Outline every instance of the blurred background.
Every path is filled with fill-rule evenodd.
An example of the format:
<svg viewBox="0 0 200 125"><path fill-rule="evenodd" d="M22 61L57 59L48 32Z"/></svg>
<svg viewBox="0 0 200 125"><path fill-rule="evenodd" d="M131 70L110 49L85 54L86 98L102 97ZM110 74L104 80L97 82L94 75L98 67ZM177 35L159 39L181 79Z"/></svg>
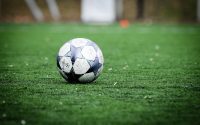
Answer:
<svg viewBox="0 0 200 125"><path fill-rule="evenodd" d="M190 22L195 23L200 22L200 0L0 0L0 22L30 23L31 22L70 22L103 23L112 23L124 19L130 22Z"/></svg>

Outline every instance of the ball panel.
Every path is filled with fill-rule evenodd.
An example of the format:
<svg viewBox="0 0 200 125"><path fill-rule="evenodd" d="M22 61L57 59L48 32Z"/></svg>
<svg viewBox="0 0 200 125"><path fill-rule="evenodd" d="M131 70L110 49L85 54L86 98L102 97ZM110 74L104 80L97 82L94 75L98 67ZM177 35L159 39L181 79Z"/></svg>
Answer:
<svg viewBox="0 0 200 125"><path fill-rule="evenodd" d="M95 43L89 40L87 44L85 45L87 46L91 46L95 49L96 53L99 48Z"/></svg>
<svg viewBox="0 0 200 125"><path fill-rule="evenodd" d="M72 40L71 39L71 44L76 47L79 47L83 46L87 44L88 40L83 38L77 38Z"/></svg>
<svg viewBox="0 0 200 125"><path fill-rule="evenodd" d="M97 51L97 56L99 59L99 61L102 65L104 62L104 60L102 52L99 48Z"/></svg>
<svg viewBox="0 0 200 125"><path fill-rule="evenodd" d="M82 59L77 58L75 61L74 66L73 64L73 69L76 75L77 74L83 74L87 72L90 67L90 66L87 61L88 60Z"/></svg>
<svg viewBox="0 0 200 125"><path fill-rule="evenodd" d="M99 63L99 59L96 57L94 61L90 61L90 68L87 72L87 73L92 72L94 72L96 74L99 68L100 68L102 64ZM92 63L91 64L91 62L92 62Z"/></svg>
<svg viewBox="0 0 200 125"><path fill-rule="evenodd" d="M94 80L95 76L93 72L89 72L91 73L87 73L83 75L79 78L79 81L84 83L91 82Z"/></svg>
<svg viewBox="0 0 200 125"><path fill-rule="evenodd" d="M70 50L70 44L69 43L65 43L60 49L58 54L59 56L63 56L69 52Z"/></svg>
<svg viewBox="0 0 200 125"><path fill-rule="evenodd" d="M72 63L74 63L77 57L78 58L83 58L82 54L81 53L82 49L80 48L76 48L78 47L71 46L71 55Z"/></svg>
<svg viewBox="0 0 200 125"><path fill-rule="evenodd" d="M71 83L78 83L79 82L78 79L79 79L81 75L75 74L72 70L70 73L66 73L67 77L68 77L67 81Z"/></svg>
<svg viewBox="0 0 200 125"><path fill-rule="evenodd" d="M71 57L72 52L71 54L71 47L70 50L67 54L64 55L67 57Z"/></svg>
<svg viewBox="0 0 200 125"><path fill-rule="evenodd" d="M96 53L95 49L91 46L85 46L82 50L81 52L83 56L84 57L88 60L95 60L96 54Z"/></svg>
<svg viewBox="0 0 200 125"><path fill-rule="evenodd" d="M98 76L99 78L99 76L103 69L103 64L98 70L95 76L95 80Z"/></svg>
<svg viewBox="0 0 200 125"><path fill-rule="evenodd" d="M72 64L71 59L70 57L62 57L59 63L61 68L61 69L67 73L69 73L70 72L72 68Z"/></svg>
<svg viewBox="0 0 200 125"><path fill-rule="evenodd" d="M58 56L57 57L57 67L61 70L60 64L59 63L62 57Z"/></svg>
<svg viewBox="0 0 200 125"><path fill-rule="evenodd" d="M63 71L59 69L59 73L63 76L64 79L68 81L68 77L67 76Z"/></svg>

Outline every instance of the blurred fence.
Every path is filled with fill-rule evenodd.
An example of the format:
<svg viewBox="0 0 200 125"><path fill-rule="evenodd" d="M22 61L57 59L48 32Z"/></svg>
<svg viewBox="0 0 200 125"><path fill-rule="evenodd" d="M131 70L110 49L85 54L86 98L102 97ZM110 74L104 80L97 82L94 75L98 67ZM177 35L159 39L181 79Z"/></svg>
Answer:
<svg viewBox="0 0 200 125"><path fill-rule="evenodd" d="M127 19L131 21L148 21L153 22L151 21L166 22L197 22L197 0L124 0L120 3L122 3L122 11L120 16L117 16L117 20L123 19ZM25 1L26 0L0 0L0 22L35 22L36 20L30 10L30 9ZM60 16L58 20L57 21L66 22L70 22L74 21L78 22L81 21L81 0L56 0L60 14ZM51 12L48 7L48 4L46 0L35 0L35 1L43 14L44 18L43 22L48 22L55 21L55 20L56 19L52 18ZM116 11L117 11L119 6L116 6Z"/></svg>

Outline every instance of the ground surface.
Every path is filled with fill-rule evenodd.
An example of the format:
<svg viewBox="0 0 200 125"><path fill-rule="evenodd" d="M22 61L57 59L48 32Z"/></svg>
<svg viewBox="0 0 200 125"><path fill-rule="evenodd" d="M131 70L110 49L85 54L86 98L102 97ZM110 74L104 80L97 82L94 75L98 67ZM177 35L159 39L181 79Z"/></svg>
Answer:
<svg viewBox="0 0 200 125"><path fill-rule="evenodd" d="M19 124L25 124L29 125L42 124L51 125L60 124L85 124L89 125L100 124L104 125L109 124L122 124L126 125L135 123L136 124L185 124L200 125L200 25L148 25L136 24L126 29L122 29L118 25L106 26L89 26L78 24L29 24L16 25L12 24L0 24L0 124ZM99 78L94 83L85 85L81 84L66 84L59 74L56 67L56 55L60 46L66 41L76 37L85 37L96 41L102 50L105 58L105 67L103 72Z"/></svg>

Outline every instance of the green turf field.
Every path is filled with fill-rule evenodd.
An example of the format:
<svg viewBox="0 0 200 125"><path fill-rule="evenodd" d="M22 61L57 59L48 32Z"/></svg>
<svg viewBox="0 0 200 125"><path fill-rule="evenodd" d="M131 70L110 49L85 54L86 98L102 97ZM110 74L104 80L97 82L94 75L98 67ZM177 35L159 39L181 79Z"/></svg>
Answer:
<svg viewBox="0 0 200 125"><path fill-rule="evenodd" d="M148 124L152 125L159 124L171 124L200 125L200 25L177 25L173 24L169 25L159 24L150 25L140 24L135 24L126 29L122 29L118 25L104 26L89 26L81 24L17 24L0 24L0 124L17 125L23 124L30 125L42 124L45 125L67 124L72 125L109 125ZM93 84L70 84L65 82L57 71L56 64L56 56L59 49L64 42L76 37L85 37L95 41L99 45L103 52L105 61L104 70L100 77Z"/></svg>

